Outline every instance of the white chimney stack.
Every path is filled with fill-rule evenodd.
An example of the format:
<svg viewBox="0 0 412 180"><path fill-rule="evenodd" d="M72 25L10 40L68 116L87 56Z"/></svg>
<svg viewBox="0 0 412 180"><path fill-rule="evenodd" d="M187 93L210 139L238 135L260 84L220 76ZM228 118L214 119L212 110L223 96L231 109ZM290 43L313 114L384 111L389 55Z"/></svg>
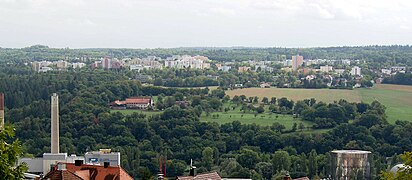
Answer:
<svg viewBox="0 0 412 180"><path fill-rule="evenodd" d="M59 110L58 95L55 93L54 92L52 97L51 95L51 153L55 154L59 153Z"/></svg>
<svg viewBox="0 0 412 180"><path fill-rule="evenodd" d="M4 112L4 94L2 93L0 93L0 128L1 130L4 126L4 115L5 117Z"/></svg>

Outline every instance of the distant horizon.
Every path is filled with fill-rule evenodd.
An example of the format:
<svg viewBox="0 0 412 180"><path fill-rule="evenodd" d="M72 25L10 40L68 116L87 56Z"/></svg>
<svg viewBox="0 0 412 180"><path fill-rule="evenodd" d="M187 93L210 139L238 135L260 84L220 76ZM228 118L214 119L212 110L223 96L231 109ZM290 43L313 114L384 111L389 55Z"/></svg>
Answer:
<svg viewBox="0 0 412 180"><path fill-rule="evenodd" d="M170 49L189 48L193 49L198 48L218 49L235 48L249 48L256 49L277 48L298 49L324 48L333 48L354 47L365 47L380 46L384 47L395 46L412 46L412 44L380 44L358 45L340 45L332 46L334 45L328 46L317 46L297 47L275 46L187 46L165 47L69 47L71 46L63 47L53 46L42 44L34 44L32 45L20 47L6 47L0 46L0 48L9 49L22 49L31 47L36 46L47 46L48 48L55 49L67 49L65 48L72 49Z"/></svg>

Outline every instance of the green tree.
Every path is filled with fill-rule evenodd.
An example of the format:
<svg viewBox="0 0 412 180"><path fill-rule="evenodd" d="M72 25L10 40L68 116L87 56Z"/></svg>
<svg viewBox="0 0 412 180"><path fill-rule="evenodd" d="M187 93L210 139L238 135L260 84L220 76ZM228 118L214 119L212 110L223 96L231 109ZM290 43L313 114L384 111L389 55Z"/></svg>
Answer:
<svg viewBox="0 0 412 180"><path fill-rule="evenodd" d="M291 163L291 159L287 151L279 150L274 153L272 160L273 168L273 172L280 172L281 170L285 170L287 171L290 169Z"/></svg>
<svg viewBox="0 0 412 180"><path fill-rule="evenodd" d="M214 159L213 161L213 149L210 147L206 147L202 152L202 160L203 164L208 171L210 171L212 167Z"/></svg>
<svg viewBox="0 0 412 180"><path fill-rule="evenodd" d="M269 100L267 97L263 97L262 99L262 103L267 104L268 104Z"/></svg>
<svg viewBox="0 0 412 180"><path fill-rule="evenodd" d="M400 156L403 159L405 167L404 168L400 168L396 173L396 175L392 172L382 172L380 176L386 180L401 180L412 179L412 168L409 167L412 167L412 152L406 152Z"/></svg>
<svg viewBox="0 0 412 180"><path fill-rule="evenodd" d="M23 173L27 171L28 168L27 168L25 164L20 164L16 166L15 165L17 161L19 156L23 155L22 148L20 143L21 142L16 139L14 139L14 134L15 136L14 130L12 126L7 125L4 127L5 128L0 130L0 177L3 179L23 179L24 177Z"/></svg>
<svg viewBox="0 0 412 180"><path fill-rule="evenodd" d="M316 152L317 151L313 149L309 154L308 159L308 163L309 177L311 178L317 175L318 169L317 156L318 156Z"/></svg>
<svg viewBox="0 0 412 180"><path fill-rule="evenodd" d="M306 128L305 127L303 123L301 122L300 121L298 128L301 130L299 131L304 131L302 130Z"/></svg>
<svg viewBox="0 0 412 180"><path fill-rule="evenodd" d="M237 158L238 162L244 167L249 168L254 168L255 166L259 161L259 157L258 153L252 150L248 149L242 149L240 152L240 153Z"/></svg>

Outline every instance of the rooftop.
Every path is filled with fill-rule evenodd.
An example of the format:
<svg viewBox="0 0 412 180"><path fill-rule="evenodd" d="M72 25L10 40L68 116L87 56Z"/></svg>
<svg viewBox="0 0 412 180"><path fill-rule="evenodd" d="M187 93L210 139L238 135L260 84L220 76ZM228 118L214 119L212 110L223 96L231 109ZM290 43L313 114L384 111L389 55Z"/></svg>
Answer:
<svg viewBox="0 0 412 180"><path fill-rule="evenodd" d="M333 152L331 153L344 154L367 154L371 153L370 151L356 150L335 150L330 152Z"/></svg>

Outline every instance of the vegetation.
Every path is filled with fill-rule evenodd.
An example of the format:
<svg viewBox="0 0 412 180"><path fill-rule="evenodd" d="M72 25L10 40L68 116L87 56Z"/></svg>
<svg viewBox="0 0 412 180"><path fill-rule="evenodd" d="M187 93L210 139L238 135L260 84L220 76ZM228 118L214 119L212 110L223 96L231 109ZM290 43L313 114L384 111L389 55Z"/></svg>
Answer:
<svg viewBox="0 0 412 180"><path fill-rule="evenodd" d="M149 179L158 171L159 157L167 157L168 177L186 174L187 165L192 158L199 173L214 170L226 177L261 179L276 179L289 172L293 179L304 176L326 178L330 168L330 151L336 149L360 149L373 151L373 176L377 178L379 173L385 169L385 159L412 149L411 116L405 113L397 122L385 113L396 113L389 102L406 103L410 96L409 92L392 94L386 90L370 95L375 89L349 90L311 89L242 89L252 91L250 95L245 92L235 94L225 90L233 83L244 83L244 87L255 87L264 81L278 83L270 72L247 73L187 70L177 70L169 69L162 72L150 71L144 72L155 76L154 80L168 86L200 86L218 83L220 87L216 89L202 88L169 88L142 84L132 78L134 74L129 71L122 70L105 71L86 68L78 70L55 71L42 74L31 71L29 67L23 64L30 61L63 59L67 57L71 61L77 61L75 57L82 57L86 63L108 54L117 57L131 57L153 55L164 57L173 54L197 54L209 56L213 60L225 61L238 60L281 60L280 52L289 56L296 53L298 49L272 48L255 49L239 48L218 49L210 48L191 49L193 48L139 50L123 49L85 49L81 50L61 49L54 49L43 46L35 46L21 49L0 49L0 91L6 94L6 122L12 123L16 128L16 137L22 140L22 150L29 155L38 156L50 150L50 95L55 92L59 93L60 105L60 133L61 151L71 154L82 154L87 151L108 148L122 153L121 165L135 178ZM314 48L303 49L299 52L308 58L351 58L364 60L368 66L380 66L396 64L411 64L410 46L369 46L365 47ZM133 96L156 96L156 106L151 110L143 113L127 110L115 111L108 108L108 103L118 99L124 99ZM15 162L16 155L22 152L16 151L8 162L3 163L8 166ZM5 133L3 140L11 143L12 133ZM284 74L280 79L298 78L293 74ZM211 81L208 75L219 75L220 79ZM305 130L311 128L322 129L310 132ZM271 94L275 92L281 92L286 94Z"/></svg>
<svg viewBox="0 0 412 180"><path fill-rule="evenodd" d="M383 172L381 175L384 179L389 180L397 180L412 179L412 168L411 170L412 164L412 152L405 152L405 153L401 155L401 157L404 163L404 167L397 170L399 171L396 172L396 176L394 172Z"/></svg>
<svg viewBox="0 0 412 180"><path fill-rule="evenodd" d="M14 130L12 126L6 125L4 128L0 129L0 176L2 179L6 179L15 180L23 179L24 177L23 173L27 171L27 168L24 163L16 166L15 165L17 162L19 156L23 155L23 153L21 145L19 141L15 139L14 138Z"/></svg>

